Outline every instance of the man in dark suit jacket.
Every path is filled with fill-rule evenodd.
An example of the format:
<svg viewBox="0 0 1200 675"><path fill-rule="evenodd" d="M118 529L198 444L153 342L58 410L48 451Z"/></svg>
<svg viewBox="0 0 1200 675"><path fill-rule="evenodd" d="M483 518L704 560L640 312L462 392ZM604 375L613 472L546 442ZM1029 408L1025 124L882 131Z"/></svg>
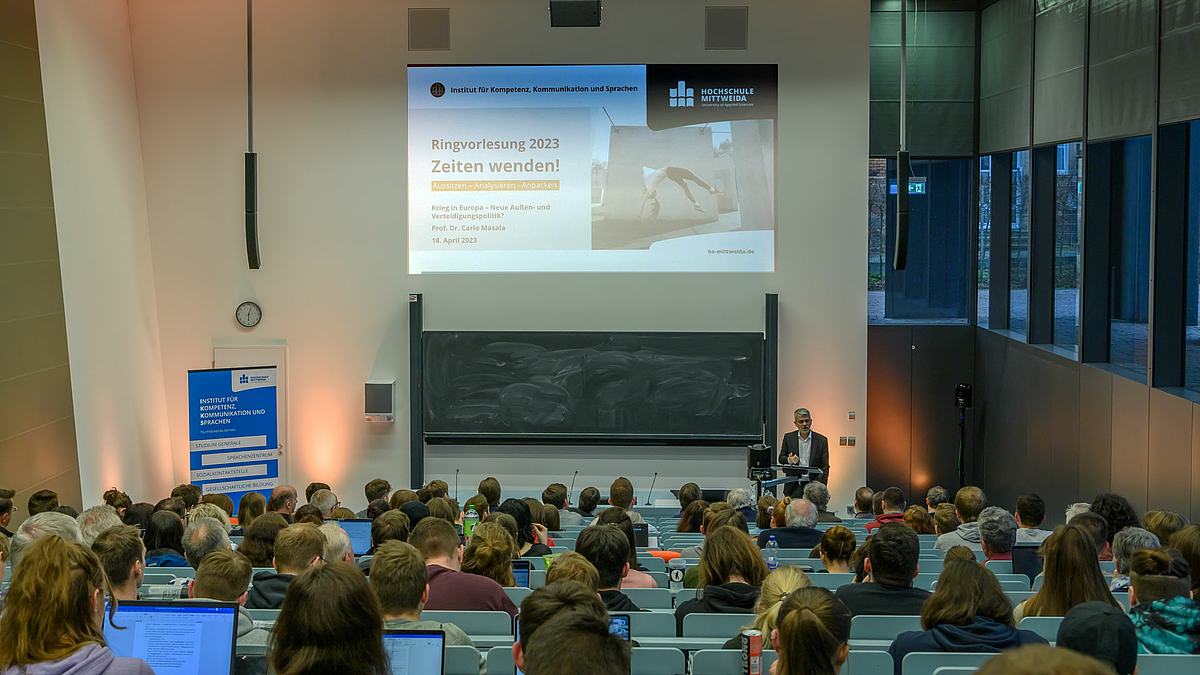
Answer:
<svg viewBox="0 0 1200 675"><path fill-rule="evenodd" d="M824 436L811 431L812 419L808 410L803 407L795 411L794 420L797 430L784 435L778 459L779 466L805 466L821 470L822 474L814 479L828 485L829 475L829 458L828 439ZM804 483L789 483L784 486L784 495L798 498L802 493Z"/></svg>

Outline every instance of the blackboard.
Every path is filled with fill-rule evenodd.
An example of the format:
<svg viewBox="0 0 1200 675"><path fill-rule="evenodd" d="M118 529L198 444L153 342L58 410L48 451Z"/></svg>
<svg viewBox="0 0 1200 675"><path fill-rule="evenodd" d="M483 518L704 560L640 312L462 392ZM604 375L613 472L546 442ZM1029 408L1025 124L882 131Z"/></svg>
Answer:
<svg viewBox="0 0 1200 675"><path fill-rule="evenodd" d="M736 444L761 441L763 425L763 334L754 333L452 332L423 332L423 422L427 442L498 442L652 443L657 442Z"/></svg>

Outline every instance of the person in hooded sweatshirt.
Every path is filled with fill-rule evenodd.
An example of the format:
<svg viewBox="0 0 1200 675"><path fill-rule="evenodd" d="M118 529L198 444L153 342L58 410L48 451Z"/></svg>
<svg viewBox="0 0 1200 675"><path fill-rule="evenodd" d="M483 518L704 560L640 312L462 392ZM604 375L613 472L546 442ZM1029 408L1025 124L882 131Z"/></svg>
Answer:
<svg viewBox="0 0 1200 675"><path fill-rule="evenodd" d="M576 543L576 551L595 567L599 575L599 595L609 612L642 611L620 589L622 580L627 576L630 570L629 555L629 544L626 535L615 525L606 524L586 528L580 533Z"/></svg>
<svg viewBox="0 0 1200 675"><path fill-rule="evenodd" d="M982 489L974 486L967 486L962 488L956 493L954 504L957 517L960 523L957 528L938 537L934 547L944 553L954 546L961 545L978 552L982 551L982 546L979 534L977 520L980 514L987 506L986 496Z"/></svg>
<svg viewBox="0 0 1200 675"><path fill-rule="evenodd" d="M196 577L189 587L189 597L195 599L238 603L237 645L258 645L267 644L270 635L269 631L255 627L252 616L243 606L247 599L248 587L253 571L250 561L242 554L231 549L219 549L204 556L196 572Z"/></svg>
<svg viewBox="0 0 1200 675"><path fill-rule="evenodd" d="M322 564L326 539L316 526L305 523L298 523L281 530L275 539L273 565L276 572L261 572L255 575L245 605L249 609L281 609L288 588L294 577L312 567Z"/></svg>
<svg viewBox="0 0 1200 675"><path fill-rule="evenodd" d="M924 630L905 632L897 636L888 650L892 657L896 675L901 675L905 655L916 652L947 652L996 653L1030 644L1047 644L1046 640L1034 632L1017 629L1013 620L1012 605L994 574L975 561L951 560L946 563L938 581L936 592L926 601L921 612L921 624Z"/></svg>
<svg viewBox="0 0 1200 675"><path fill-rule="evenodd" d="M769 572L760 550L745 532L731 525L714 528L706 537L704 549L700 562L700 584L702 588L695 599L684 602L676 608L677 635L682 636L685 616L692 613L731 613L754 614L761 586Z"/></svg>
<svg viewBox="0 0 1200 675"><path fill-rule="evenodd" d="M52 535L38 539L23 553L18 571L8 591L6 609L0 621L0 674L10 675L153 675L153 670L141 659L116 657L106 645L102 627L105 620L111 621L111 612L105 612L106 596L111 590L98 556L85 546Z"/></svg>
<svg viewBox="0 0 1200 675"><path fill-rule="evenodd" d="M1169 548L1135 550L1130 559L1130 602L1132 607L1129 613L1135 627L1140 653L1161 654L1200 654L1200 605L1192 596L1189 565L1177 550Z"/></svg>

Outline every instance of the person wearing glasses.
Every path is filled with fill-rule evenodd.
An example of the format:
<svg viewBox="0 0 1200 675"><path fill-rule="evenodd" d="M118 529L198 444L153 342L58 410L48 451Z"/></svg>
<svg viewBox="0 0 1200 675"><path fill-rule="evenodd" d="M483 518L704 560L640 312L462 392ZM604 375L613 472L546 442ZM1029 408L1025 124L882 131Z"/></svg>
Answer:
<svg viewBox="0 0 1200 675"><path fill-rule="evenodd" d="M829 459L828 438L812 431L812 416L807 408L798 408L794 414L794 421L797 431L789 432L783 436L777 464L784 466L807 467L821 470L821 474L810 478L827 485L829 474ZM803 493L804 481L784 485L785 496L799 498Z"/></svg>
<svg viewBox="0 0 1200 675"><path fill-rule="evenodd" d="M16 507L14 501L15 491L10 489L0 489L0 533L11 539L15 534L7 529L7 528L16 512Z"/></svg>

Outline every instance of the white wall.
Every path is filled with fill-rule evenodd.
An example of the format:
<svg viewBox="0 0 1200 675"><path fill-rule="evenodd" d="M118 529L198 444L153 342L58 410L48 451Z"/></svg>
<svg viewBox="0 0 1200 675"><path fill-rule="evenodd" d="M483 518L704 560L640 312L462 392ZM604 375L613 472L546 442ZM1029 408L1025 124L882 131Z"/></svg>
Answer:
<svg viewBox="0 0 1200 675"><path fill-rule="evenodd" d="M259 153L262 270L247 271L242 236L242 154L245 150L245 3L240 0L129 0L134 72L156 300L172 458L182 481L187 450L186 370L208 365L212 343L286 340L290 348L291 482L328 481L348 500L359 500L365 480L383 474L397 486L408 483L407 293L424 292L427 330L754 330L763 327L763 293L781 294L780 417L787 426L792 408L808 406L823 434L864 436L866 364L865 251L869 12L866 0L751 1L750 51L703 51L703 4L688 0L608 0L601 29L549 29L544 2L439 1L427 3L451 7L452 52L406 52L406 4L392 0L260 0L255 3L256 149ZM407 275L405 69L407 63L616 63L729 61L780 63L778 272L773 274L543 275ZM434 447L428 452L427 475L448 478L461 466L463 486L495 473L509 489L537 489L582 470L576 490L589 483L605 486L617 473L631 477L642 493L655 470L664 489L700 473L705 485L738 484L744 473L744 450L567 448L559 460L543 449ZM393 425L368 425L361 416L362 383L370 377L398 380L400 419ZM846 503L864 479L864 446L841 448L832 451L834 504ZM238 329L232 309L245 298L260 302L265 318L253 332ZM129 283L109 288L124 302L144 302L147 288ZM112 401L114 417L127 417L152 391ZM72 351L72 369L85 379L110 372L103 362L78 367ZM122 175L122 190L136 193L134 175ZM121 157L138 142L121 135ZM127 87L128 77L112 75L113 83ZM161 367L149 354L146 369Z"/></svg>
<svg viewBox="0 0 1200 675"><path fill-rule="evenodd" d="M36 1L36 13L60 257L83 502L85 506L98 503L104 489L118 484L138 500L165 495L175 483L169 448L168 422L156 305L127 5L123 0L90 0L86 2Z"/></svg>

